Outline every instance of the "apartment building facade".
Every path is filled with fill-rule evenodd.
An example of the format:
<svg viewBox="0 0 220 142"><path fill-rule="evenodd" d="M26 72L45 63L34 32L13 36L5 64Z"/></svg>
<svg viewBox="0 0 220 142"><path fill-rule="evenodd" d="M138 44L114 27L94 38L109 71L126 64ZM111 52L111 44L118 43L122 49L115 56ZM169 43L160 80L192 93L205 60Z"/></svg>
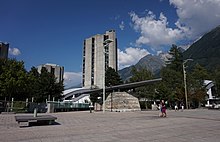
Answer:
<svg viewBox="0 0 220 142"><path fill-rule="evenodd" d="M116 34L114 30L110 30L105 32L105 34L98 34L84 40L82 68L82 86L86 88L90 88L94 86L97 87L102 88L103 86L103 76L105 72L104 71L104 63L105 65L105 69L106 71L107 67L111 67L117 71L117 41ZM109 41L111 42L106 42Z"/></svg>
<svg viewBox="0 0 220 142"><path fill-rule="evenodd" d="M46 64L41 65L36 68L38 68L38 72L41 73L41 70L43 67L47 69L47 71L53 74L54 74L55 77L57 82L62 82L63 81L64 71L64 67L62 66L58 66L60 65L46 63Z"/></svg>

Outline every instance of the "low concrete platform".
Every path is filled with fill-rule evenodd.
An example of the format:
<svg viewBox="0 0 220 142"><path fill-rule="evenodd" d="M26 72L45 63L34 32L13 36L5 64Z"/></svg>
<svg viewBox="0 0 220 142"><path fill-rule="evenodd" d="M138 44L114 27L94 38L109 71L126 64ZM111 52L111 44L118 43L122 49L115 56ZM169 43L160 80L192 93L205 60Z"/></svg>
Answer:
<svg viewBox="0 0 220 142"><path fill-rule="evenodd" d="M41 125L50 125L54 123L57 118L58 117L56 117L49 115L44 115L33 117L35 116L29 115L21 115L19 116L15 116L15 120L19 123L20 126L26 126ZM24 122L27 122L25 123L26 125L23 124L23 125L20 124Z"/></svg>
<svg viewBox="0 0 220 142"><path fill-rule="evenodd" d="M17 114L14 112L1 112L2 115L7 114Z"/></svg>
<svg viewBox="0 0 220 142"><path fill-rule="evenodd" d="M50 114L58 118L57 119L58 125L50 125L34 127L30 127L20 128L18 124L15 120L15 116L26 115L28 114L0 115L0 141L5 142L219 142L220 138L220 111L216 110L198 109L193 110L184 110L183 112L179 111L169 110L167 111L168 117L164 118L158 117L159 111L124 112L98 112L90 113L89 111L81 112L70 112L56 113Z"/></svg>

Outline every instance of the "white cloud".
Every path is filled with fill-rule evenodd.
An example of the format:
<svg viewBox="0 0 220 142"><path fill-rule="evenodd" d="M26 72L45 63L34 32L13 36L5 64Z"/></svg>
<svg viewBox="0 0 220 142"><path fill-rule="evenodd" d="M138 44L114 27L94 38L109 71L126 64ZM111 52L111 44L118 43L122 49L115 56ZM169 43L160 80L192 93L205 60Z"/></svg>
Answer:
<svg viewBox="0 0 220 142"><path fill-rule="evenodd" d="M17 48L9 48L9 54L14 55L16 56L21 54L20 50Z"/></svg>
<svg viewBox="0 0 220 142"><path fill-rule="evenodd" d="M190 36L192 38L197 38L203 34L220 25L220 17L219 19L220 11L220 0L170 0L170 3L172 6L173 4L176 9L177 14L179 18L176 24L178 27L179 28L188 30L188 36Z"/></svg>
<svg viewBox="0 0 220 142"><path fill-rule="evenodd" d="M124 30L125 24L124 26L124 21L121 21L120 25L119 23L119 28L122 30Z"/></svg>
<svg viewBox="0 0 220 142"><path fill-rule="evenodd" d="M149 54L149 52L145 49L136 48L128 47L130 48L126 48L125 51L120 51L122 50L118 49L118 57L119 69L121 69L125 67L129 67L128 66L136 64L140 59Z"/></svg>
<svg viewBox="0 0 220 142"><path fill-rule="evenodd" d="M135 12L131 12L130 15L132 21L132 25L135 30L140 33L140 35L136 42L137 45L146 45L150 46L154 50L162 50L164 44L165 46L178 43L181 41L185 41L183 42L195 40L201 36L205 33L220 25L220 0L169 0L170 4L176 8L178 18L175 23L175 27L169 27L168 19L162 12L158 18L152 11L146 11L148 12L145 16L139 17ZM183 44L188 44L187 42Z"/></svg>
<svg viewBox="0 0 220 142"><path fill-rule="evenodd" d="M138 15L136 13L132 12L130 14L133 24L133 28L138 32L140 32L140 36L136 41L137 44L140 45L142 44L149 45L154 48L159 49L160 49L161 46L165 45L169 45L174 43L178 40L182 39L184 34L182 33L184 32L182 29L178 28L169 28L168 25L167 17L162 13L161 12L158 20L152 11L148 11L147 15L144 17L138 17Z"/></svg>
<svg viewBox="0 0 220 142"><path fill-rule="evenodd" d="M81 72L75 73L77 72L64 72L64 84L65 88L71 87L77 85L79 85L81 83L82 79L82 73Z"/></svg>

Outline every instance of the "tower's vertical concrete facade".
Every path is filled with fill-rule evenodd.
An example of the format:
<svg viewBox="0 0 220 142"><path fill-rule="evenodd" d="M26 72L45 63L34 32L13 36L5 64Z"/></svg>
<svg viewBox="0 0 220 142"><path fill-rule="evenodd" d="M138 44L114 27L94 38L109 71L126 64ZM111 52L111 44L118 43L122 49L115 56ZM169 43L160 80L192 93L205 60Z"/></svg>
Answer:
<svg viewBox="0 0 220 142"><path fill-rule="evenodd" d="M115 69L117 72L117 40L116 35L114 30L108 30L110 31L106 31L106 33L101 35L99 34L96 35L91 37L84 40L83 54L83 58L82 73L83 74L82 81L83 87L88 88L95 86L101 88L103 87L103 83L104 57L105 57L105 69L105 71L107 67L111 67ZM113 41L107 45L109 46L104 45L105 40L111 40ZM105 52L105 56L104 55L104 50Z"/></svg>
<svg viewBox="0 0 220 142"><path fill-rule="evenodd" d="M9 43L6 43L0 42L0 58L3 59L7 59L8 57Z"/></svg>
<svg viewBox="0 0 220 142"><path fill-rule="evenodd" d="M65 67L54 64L50 64L49 63L42 65L38 66L38 72L41 73L41 70L43 67L47 69L47 71L53 74L54 74L55 77L57 82L62 82L63 80L64 72L64 68Z"/></svg>

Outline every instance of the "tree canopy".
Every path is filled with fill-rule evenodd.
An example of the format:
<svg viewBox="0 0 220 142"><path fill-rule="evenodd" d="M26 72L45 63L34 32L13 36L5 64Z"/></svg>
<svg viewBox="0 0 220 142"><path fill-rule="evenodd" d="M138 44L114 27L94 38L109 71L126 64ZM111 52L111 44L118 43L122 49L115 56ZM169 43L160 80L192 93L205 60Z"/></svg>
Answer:
<svg viewBox="0 0 220 142"><path fill-rule="evenodd" d="M18 99L24 99L28 94L27 89L27 85L28 85L26 81L27 80L26 71L24 68L24 62L20 61L16 61L15 59L8 60L4 59L0 59L0 87L0 95L3 99L5 97L8 99L13 98L11 97Z"/></svg>
<svg viewBox="0 0 220 142"><path fill-rule="evenodd" d="M179 102L185 102L184 80L183 75L183 65L184 61L182 57L182 53L176 45L172 45L172 46L169 53L171 57L172 58L169 58L167 66L162 69L161 73L162 81L160 85L158 87L158 95L163 99L167 100L172 103ZM194 106L196 101L197 104L205 100L206 92L205 88L204 87L204 80L209 79L210 77L206 69L198 64L197 65L190 69L186 66L185 70L186 70L186 85L188 100L189 104L194 104ZM186 63L189 64L191 63Z"/></svg>
<svg viewBox="0 0 220 142"><path fill-rule="evenodd" d="M52 100L52 97L59 98L64 88L63 86L63 82L56 82L56 79L54 75L50 73L44 68L42 68L41 74L39 74L36 68L32 67L30 71L28 72L25 70L23 61L18 61L14 59L0 59L0 98L3 99L11 100L12 97L16 100L23 100L23 102L26 98L30 98L34 97L35 102L42 102L46 100L49 96Z"/></svg>
<svg viewBox="0 0 220 142"><path fill-rule="evenodd" d="M110 67L108 67L105 73L105 82L106 86L111 86L118 85L123 83L122 80L119 75L115 70L116 69L114 69Z"/></svg>

